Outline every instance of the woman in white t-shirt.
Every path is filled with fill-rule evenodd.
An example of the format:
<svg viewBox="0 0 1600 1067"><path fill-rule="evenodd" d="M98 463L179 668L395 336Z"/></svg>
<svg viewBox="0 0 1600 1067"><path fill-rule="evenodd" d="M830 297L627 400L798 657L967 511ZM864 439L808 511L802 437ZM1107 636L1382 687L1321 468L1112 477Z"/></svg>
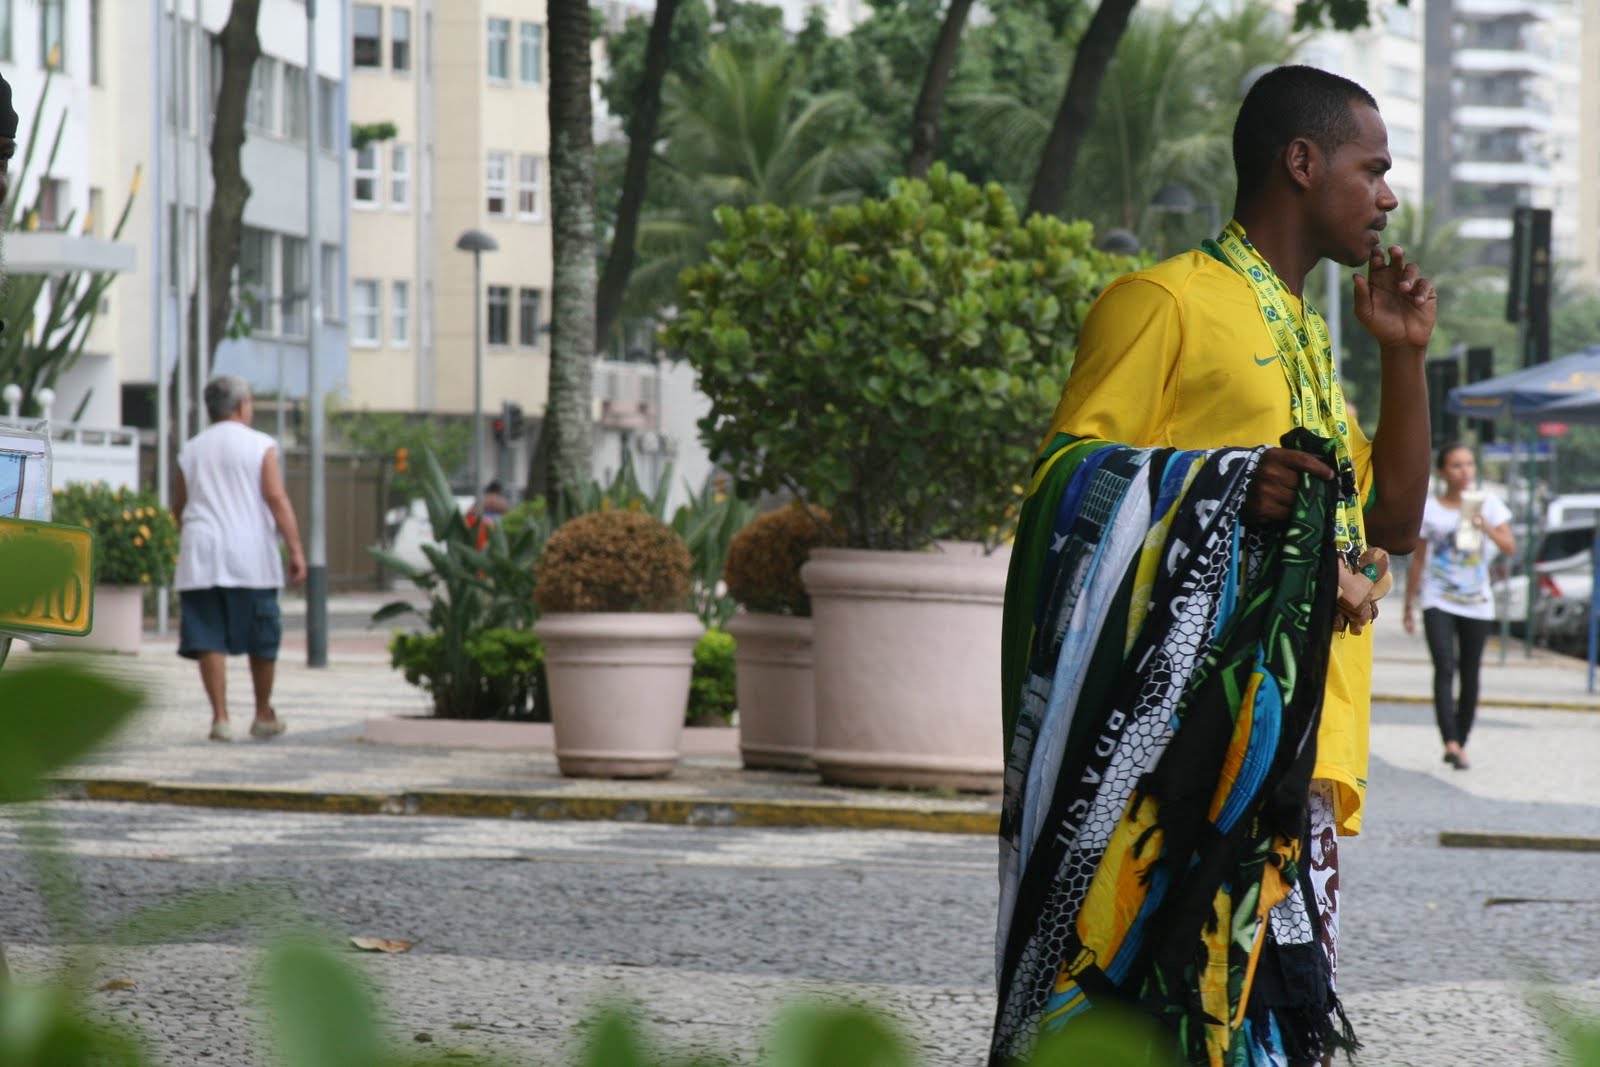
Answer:
<svg viewBox="0 0 1600 1067"><path fill-rule="evenodd" d="M1437 724L1445 746L1444 761L1461 771L1470 765L1465 749L1477 707L1481 659L1494 619L1494 602L1488 569L1491 547L1508 556L1515 552L1509 510L1499 498L1475 490L1476 468L1472 449L1456 442L1439 450L1437 465L1440 493L1426 501L1418 546L1411 561L1404 603L1404 627L1408 633L1415 633L1414 604L1420 594L1424 630L1434 666L1434 698ZM1456 674L1460 676L1459 696L1454 696Z"/></svg>

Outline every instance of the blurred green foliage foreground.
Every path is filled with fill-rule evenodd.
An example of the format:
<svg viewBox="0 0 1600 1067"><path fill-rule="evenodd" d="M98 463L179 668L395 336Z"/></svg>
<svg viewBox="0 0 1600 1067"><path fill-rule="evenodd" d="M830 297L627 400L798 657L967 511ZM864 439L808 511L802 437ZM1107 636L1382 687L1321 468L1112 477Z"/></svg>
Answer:
<svg viewBox="0 0 1600 1067"><path fill-rule="evenodd" d="M28 845L25 852L62 946L62 960L47 981L20 981L8 975L0 952L0 1065L7 1067L153 1067L157 1063L136 1027L88 1009L97 951L130 951L193 931L230 925L241 912L268 919L276 929L304 927L279 895L251 888L175 896L108 927L89 922L83 888L75 880L61 842L43 810L27 803L46 795L52 773L69 766L115 734L141 708L143 695L123 684L102 678L80 663L52 657L40 665L11 663L0 674L0 803L23 804L12 813ZM264 949L259 973L269 1012L262 1061L291 1067L513 1067L512 1062L439 1047L421 1053L394 1047L387 1039L378 1006L362 976L329 939L303 933L278 938ZM762 1067L915 1067L919 1060L908 1041L883 1017L865 1008L818 1004L793 1008L775 1023L759 1061ZM1167 1067L1159 1038L1144 1023L1102 1011L1084 1018L1084 1025L1042 1043L1033 1067ZM597 1013L583 1027L572 1067L716 1067L734 1060L713 1055L679 1056L648 1046L629 1009L608 1008ZM68 561L21 540L0 543L0 603L29 603L62 581ZM1600 1067L1600 1028L1577 1021L1546 998L1535 997L1582 1067Z"/></svg>

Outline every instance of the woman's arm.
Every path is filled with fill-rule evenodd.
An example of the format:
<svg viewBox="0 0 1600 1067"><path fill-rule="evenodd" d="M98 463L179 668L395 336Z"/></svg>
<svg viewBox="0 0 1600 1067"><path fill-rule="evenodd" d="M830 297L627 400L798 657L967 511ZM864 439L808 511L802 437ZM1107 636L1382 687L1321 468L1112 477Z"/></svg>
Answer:
<svg viewBox="0 0 1600 1067"><path fill-rule="evenodd" d="M1413 633L1415 629L1414 612L1414 603L1419 595L1425 574L1428 549L1427 541L1419 538L1409 562L1406 587L1403 604L1403 626L1407 633Z"/></svg>

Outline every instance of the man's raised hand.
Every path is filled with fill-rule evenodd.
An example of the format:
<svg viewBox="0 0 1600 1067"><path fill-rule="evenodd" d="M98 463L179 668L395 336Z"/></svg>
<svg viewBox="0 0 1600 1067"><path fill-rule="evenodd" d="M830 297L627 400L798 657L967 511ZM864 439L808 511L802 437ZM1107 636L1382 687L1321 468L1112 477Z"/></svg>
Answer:
<svg viewBox="0 0 1600 1067"><path fill-rule="evenodd" d="M1424 353L1434 328L1437 308L1437 294L1429 280L1421 274L1416 264L1406 262L1404 248L1393 246L1388 249L1387 263L1382 248L1374 248L1365 276L1357 274L1354 279L1354 315L1384 350L1403 349Z"/></svg>

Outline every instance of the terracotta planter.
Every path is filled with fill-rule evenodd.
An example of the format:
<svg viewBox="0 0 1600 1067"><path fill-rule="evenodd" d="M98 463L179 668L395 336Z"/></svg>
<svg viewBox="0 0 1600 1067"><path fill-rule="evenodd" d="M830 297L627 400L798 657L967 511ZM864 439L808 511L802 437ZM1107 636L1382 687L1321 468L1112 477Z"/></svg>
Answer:
<svg viewBox="0 0 1600 1067"><path fill-rule="evenodd" d="M813 757L823 779L837 784L992 791L1000 788L1003 766L1001 746L1000 642L1009 549L984 557L977 545L959 544L928 552L895 552L817 548L801 574L812 600L816 690L817 746Z"/></svg>
<svg viewBox="0 0 1600 1067"><path fill-rule="evenodd" d="M812 620L807 617L741 612L728 621L727 632L735 638L736 683L741 757L746 768L811 770L816 735L815 696L812 644Z"/></svg>
<svg viewBox="0 0 1600 1067"><path fill-rule="evenodd" d="M82 636L55 636L47 643L49 647L74 651L102 651L137 655L142 643L144 614L143 609L144 590L142 586L98 584L94 588L92 631Z"/></svg>
<svg viewBox="0 0 1600 1067"><path fill-rule="evenodd" d="M693 647L705 630L691 614L611 613L559 613L544 615L533 629L544 645L557 762L563 775L583 777L644 778L667 776L676 768L693 666Z"/></svg>

